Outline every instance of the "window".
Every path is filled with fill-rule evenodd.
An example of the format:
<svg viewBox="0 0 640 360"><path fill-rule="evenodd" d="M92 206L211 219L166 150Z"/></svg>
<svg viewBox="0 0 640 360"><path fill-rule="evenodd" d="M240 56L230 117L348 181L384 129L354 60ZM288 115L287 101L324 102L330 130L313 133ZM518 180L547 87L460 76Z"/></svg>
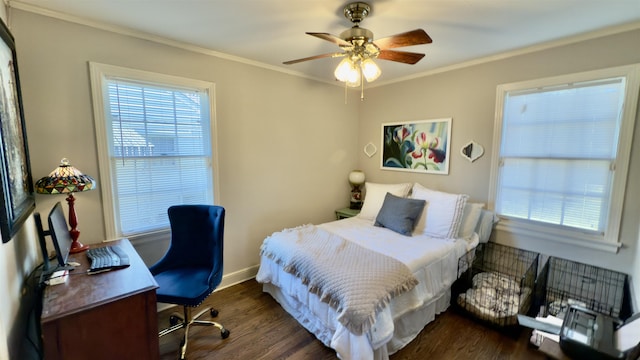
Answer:
<svg viewBox="0 0 640 360"><path fill-rule="evenodd" d="M498 86L495 124L491 198L496 212L503 220L498 227L503 230L602 249L616 251L619 246L618 237L638 94L640 66L622 67Z"/></svg>
<svg viewBox="0 0 640 360"><path fill-rule="evenodd" d="M104 207L108 238L135 237L168 229L167 207L177 204L214 204L214 189L215 159L212 154L216 144L211 140L215 123L212 118L213 84L205 82L99 64L90 63L91 75Z"/></svg>

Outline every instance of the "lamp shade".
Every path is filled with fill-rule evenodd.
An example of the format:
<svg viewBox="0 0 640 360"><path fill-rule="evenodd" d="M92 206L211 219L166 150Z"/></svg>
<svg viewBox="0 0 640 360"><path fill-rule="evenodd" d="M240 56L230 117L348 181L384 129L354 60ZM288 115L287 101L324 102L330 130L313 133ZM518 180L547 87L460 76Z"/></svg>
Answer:
<svg viewBox="0 0 640 360"><path fill-rule="evenodd" d="M365 183L365 175L363 171L359 170L354 170L350 172L349 177L349 182L353 185L361 185Z"/></svg>
<svg viewBox="0 0 640 360"><path fill-rule="evenodd" d="M37 193L46 194L61 194L88 191L93 189L97 186L95 180L91 177L82 173L81 171L70 165L69 161L65 158L63 158L59 166L55 169L47 176L40 179L35 183L35 189Z"/></svg>

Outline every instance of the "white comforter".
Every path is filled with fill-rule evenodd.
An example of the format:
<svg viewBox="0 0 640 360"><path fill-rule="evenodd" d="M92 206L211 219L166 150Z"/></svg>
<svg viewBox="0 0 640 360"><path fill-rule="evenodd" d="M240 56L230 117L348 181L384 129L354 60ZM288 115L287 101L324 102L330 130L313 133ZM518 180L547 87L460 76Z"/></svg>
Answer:
<svg viewBox="0 0 640 360"><path fill-rule="evenodd" d="M411 341L427 323L433 319L434 313L439 313L447 308L450 296L450 286L456 278L458 258L477 244L477 235L467 241L463 239L436 239L423 235L408 237L383 228L373 226L371 222L354 217L347 219L326 223L319 226L359 245L392 257L406 264L420 283L411 291L393 299L390 305L377 316L375 323L369 332L361 335L352 334L338 321L336 312L307 289L298 278L282 270L280 266L263 255L256 280L265 284L264 289L276 298L280 304L306 328L315 334L318 339L335 350L341 359L384 359ZM427 310L427 315L404 317L403 315ZM398 325L411 330L398 331L396 322L408 322Z"/></svg>

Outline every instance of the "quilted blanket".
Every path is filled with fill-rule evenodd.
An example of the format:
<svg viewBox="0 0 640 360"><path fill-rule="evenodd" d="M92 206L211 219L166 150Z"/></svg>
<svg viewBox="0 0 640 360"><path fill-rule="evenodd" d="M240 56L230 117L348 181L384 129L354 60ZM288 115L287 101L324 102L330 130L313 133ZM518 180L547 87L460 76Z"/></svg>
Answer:
<svg viewBox="0 0 640 360"><path fill-rule="evenodd" d="M375 321L377 314L387 306L393 298L414 288L419 283L406 265L395 259L348 241L337 235L313 225L305 225L277 232L266 238L261 248L261 254L268 257L282 266L284 270L301 279L311 292L318 295L321 300L336 310L339 322L356 335L360 335L368 331Z"/></svg>

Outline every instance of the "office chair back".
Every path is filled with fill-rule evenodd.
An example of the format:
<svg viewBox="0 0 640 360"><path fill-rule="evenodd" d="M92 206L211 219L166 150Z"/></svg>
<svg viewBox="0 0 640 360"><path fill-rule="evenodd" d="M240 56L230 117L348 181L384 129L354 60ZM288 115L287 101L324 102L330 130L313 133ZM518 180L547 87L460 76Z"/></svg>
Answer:
<svg viewBox="0 0 640 360"><path fill-rule="evenodd" d="M222 279L223 267L223 252L225 209L220 206L202 205L177 205L169 208L168 213L171 229L171 243L164 257L149 269L155 275L170 270L189 269L209 269L208 284L210 290L198 298L185 301L189 306L196 306L218 286ZM159 302L162 297L163 289L158 289ZM185 276L190 273L186 270Z"/></svg>

